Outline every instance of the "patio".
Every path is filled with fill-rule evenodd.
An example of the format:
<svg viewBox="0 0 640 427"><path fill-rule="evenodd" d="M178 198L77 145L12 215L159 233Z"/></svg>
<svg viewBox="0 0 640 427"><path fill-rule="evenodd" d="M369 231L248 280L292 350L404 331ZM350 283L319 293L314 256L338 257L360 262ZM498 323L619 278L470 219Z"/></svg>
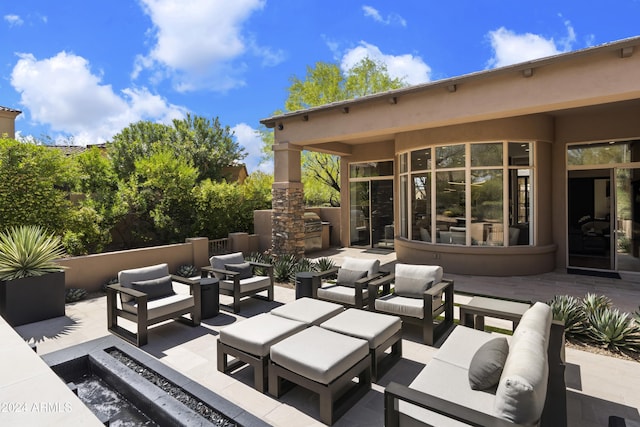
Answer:
<svg viewBox="0 0 640 427"><path fill-rule="evenodd" d="M218 316L203 320L200 327L192 328L177 322L169 322L149 329L149 345L142 347L143 351L270 424L277 426L306 426L319 425L317 396L301 388L278 399L258 392L253 388L253 377L250 369L245 369L228 376L216 370L216 342L220 329L232 323L270 310L295 299L295 290L276 285L274 302L256 300L244 301L240 315L222 312ZM610 415L617 415L640 424L640 363L566 348L568 394L568 426L605 426ZM514 298L546 301L556 294L568 294L582 296L588 292L602 293L610 297L616 307L629 311L635 311L640 298L640 287L632 278L619 280L551 273L527 277L477 277L448 274L444 277L454 279L456 292L491 294ZM100 297L67 305L66 316L52 320L21 326L16 329L23 339L35 341L39 355L48 353L111 334L106 330L106 297ZM383 425L383 390L390 381L408 385L431 358L436 349L422 344L418 328L405 331L403 338L403 358L372 386L371 390L334 425L341 426L366 426ZM382 269L390 269L395 260L394 252L348 249L337 249L324 253L315 253L313 257L332 256L338 265L343 256L375 257L381 260ZM503 321L486 322L495 326L509 328ZM458 293L455 301L463 302L470 297Z"/></svg>

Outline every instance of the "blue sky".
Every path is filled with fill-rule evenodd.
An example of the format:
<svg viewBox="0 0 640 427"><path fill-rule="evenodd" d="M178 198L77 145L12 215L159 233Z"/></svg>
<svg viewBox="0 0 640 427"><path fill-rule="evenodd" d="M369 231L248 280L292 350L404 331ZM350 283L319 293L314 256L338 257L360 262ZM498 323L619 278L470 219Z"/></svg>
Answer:
<svg viewBox="0 0 640 427"><path fill-rule="evenodd" d="M167 122L188 112L210 118L219 117L223 125L229 125L248 154L246 162L250 172L260 169L271 172L271 164L259 165L261 141L255 134L260 120L283 108L290 76L304 77L307 68L319 61L335 62L345 70L366 56L386 63L391 76L404 78L410 84L422 83L593 46L640 35L640 0L540 0L528 2L513 0L402 0L390 1L311 0L66 0L55 2L48 0L0 1L0 105L23 111L15 125L20 137L47 135L57 141L72 136L78 146L107 141L130 123L140 120Z"/></svg>

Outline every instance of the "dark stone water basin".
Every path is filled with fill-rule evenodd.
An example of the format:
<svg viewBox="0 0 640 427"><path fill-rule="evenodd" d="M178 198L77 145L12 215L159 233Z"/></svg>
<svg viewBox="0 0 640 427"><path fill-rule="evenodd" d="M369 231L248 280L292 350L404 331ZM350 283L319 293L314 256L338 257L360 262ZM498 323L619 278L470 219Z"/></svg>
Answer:
<svg viewBox="0 0 640 427"><path fill-rule="evenodd" d="M213 392L165 365L147 353L114 337L106 337L45 355L42 359L67 383L73 382L77 386L80 399L104 422L110 420L110 425L125 426L150 426L161 425L184 426L219 426L223 427L240 426L268 426L264 422Z"/></svg>

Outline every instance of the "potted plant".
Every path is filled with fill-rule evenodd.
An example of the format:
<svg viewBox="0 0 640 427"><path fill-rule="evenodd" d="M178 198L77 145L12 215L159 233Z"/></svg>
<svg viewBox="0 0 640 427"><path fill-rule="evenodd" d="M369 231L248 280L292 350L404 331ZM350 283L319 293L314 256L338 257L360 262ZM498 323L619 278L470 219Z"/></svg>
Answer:
<svg viewBox="0 0 640 427"><path fill-rule="evenodd" d="M0 233L0 313L12 327L65 315L65 283L64 270L56 262L64 253L60 239L38 226L17 226Z"/></svg>

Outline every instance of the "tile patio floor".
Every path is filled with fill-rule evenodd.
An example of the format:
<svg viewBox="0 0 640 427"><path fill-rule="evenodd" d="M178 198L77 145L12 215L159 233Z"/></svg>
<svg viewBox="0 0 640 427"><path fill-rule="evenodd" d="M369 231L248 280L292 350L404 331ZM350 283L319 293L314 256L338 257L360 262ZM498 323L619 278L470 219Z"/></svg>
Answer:
<svg viewBox="0 0 640 427"><path fill-rule="evenodd" d="M203 385L274 426L320 426L317 396L300 388L296 388L278 399L253 390L250 368L241 370L231 375L222 374L216 370L216 341L220 329L243 318L265 312L295 299L294 289L276 286L275 301L271 303L254 299L244 300L240 316L224 312L217 316L203 321L200 327L194 328L172 321L153 327L149 334L149 344L141 349L169 366ZM569 425L577 427L606 426L609 415L617 415L640 423L640 363L585 352L569 348L566 351ZM632 279L622 280L603 279L554 273L536 276L513 278L497 278L444 274L455 281L456 291L474 292L545 301L557 293L581 296L590 291L609 295L617 306L625 310L635 310L640 302L640 282ZM102 297L67 305L67 316L15 328L24 339L36 341L39 354L44 354L107 335L106 324L106 297ZM403 336L403 358L379 380L373 385L372 390L337 422L335 426L383 426L383 390L390 381L409 384L431 358L436 349L420 344L420 330L409 329ZM343 256L377 257L383 266L392 267L396 254L341 249L317 255L332 255L338 264ZM457 295L456 300L464 301L465 296ZM495 326L507 326L496 321Z"/></svg>

